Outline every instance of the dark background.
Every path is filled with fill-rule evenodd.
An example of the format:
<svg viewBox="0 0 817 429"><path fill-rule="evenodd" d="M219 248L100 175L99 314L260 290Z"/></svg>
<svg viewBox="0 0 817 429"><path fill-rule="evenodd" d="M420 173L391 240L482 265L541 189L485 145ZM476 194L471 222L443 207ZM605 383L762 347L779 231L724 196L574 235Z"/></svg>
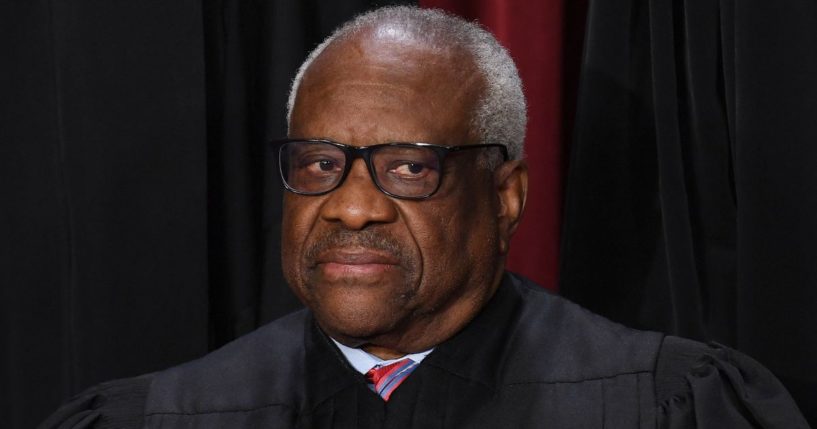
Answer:
<svg viewBox="0 0 817 429"><path fill-rule="evenodd" d="M0 1L0 388L0 426L31 428L66 398L100 381L157 370L198 356L299 306L282 281L279 264L280 188L263 144L285 134L284 109L289 83L305 54L342 21L381 2L357 0L179 0L175 1L73 0ZM486 24L510 50L520 68L530 106L527 155L532 169L531 200L508 265L590 308L629 325L725 343L758 358L785 382L814 426L817 421L817 167L817 4L809 0L686 0L501 1L428 0L422 6L440 6Z"/></svg>

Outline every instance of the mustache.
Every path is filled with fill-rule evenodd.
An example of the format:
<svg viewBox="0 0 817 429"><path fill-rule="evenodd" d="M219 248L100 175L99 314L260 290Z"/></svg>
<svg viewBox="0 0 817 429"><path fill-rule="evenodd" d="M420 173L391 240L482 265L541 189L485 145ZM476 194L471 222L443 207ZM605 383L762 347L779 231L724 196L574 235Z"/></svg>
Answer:
<svg viewBox="0 0 817 429"><path fill-rule="evenodd" d="M392 236L382 231L376 229L352 230L338 228L330 231L320 236L307 247L305 254L305 258L309 266L314 264L318 257L323 253L330 250L345 248L362 248L375 250L383 252L393 256L400 261L405 266L412 266L413 264L403 248L400 242Z"/></svg>

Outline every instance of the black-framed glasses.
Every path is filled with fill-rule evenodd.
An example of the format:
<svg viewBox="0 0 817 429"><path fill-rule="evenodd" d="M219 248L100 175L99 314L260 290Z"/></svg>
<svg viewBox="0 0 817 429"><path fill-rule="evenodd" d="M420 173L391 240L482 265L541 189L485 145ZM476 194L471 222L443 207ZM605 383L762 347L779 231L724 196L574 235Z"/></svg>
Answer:
<svg viewBox="0 0 817 429"><path fill-rule="evenodd" d="M279 171L286 189L294 193L304 195L322 195L337 189L345 180L355 159L362 158L365 162L374 183L380 191L392 197L417 200L430 197L440 188L443 172L443 163L447 156L453 152L477 149L492 149L499 150L505 162L508 158L506 146L499 144L480 144L456 146L446 146L423 143L389 143L360 147L343 144L327 140L307 139L288 139L271 142L278 148Z"/></svg>

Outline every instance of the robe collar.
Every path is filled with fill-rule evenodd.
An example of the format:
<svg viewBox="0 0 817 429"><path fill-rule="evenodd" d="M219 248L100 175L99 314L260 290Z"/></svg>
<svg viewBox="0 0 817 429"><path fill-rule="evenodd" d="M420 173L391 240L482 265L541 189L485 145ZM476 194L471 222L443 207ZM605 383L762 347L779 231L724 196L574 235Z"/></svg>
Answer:
<svg viewBox="0 0 817 429"><path fill-rule="evenodd" d="M495 294L473 320L454 336L437 346L423 361L405 383L411 383L412 377L418 376L425 366L432 366L481 385L495 391L500 382L499 378L506 359L505 346L512 336L522 302L521 297L511 276L506 273ZM357 384L376 397L366 386L364 377L352 367L331 340L318 326L310 312L306 320L305 335L306 367L309 372L306 382L307 391L305 409L312 409L338 393Z"/></svg>

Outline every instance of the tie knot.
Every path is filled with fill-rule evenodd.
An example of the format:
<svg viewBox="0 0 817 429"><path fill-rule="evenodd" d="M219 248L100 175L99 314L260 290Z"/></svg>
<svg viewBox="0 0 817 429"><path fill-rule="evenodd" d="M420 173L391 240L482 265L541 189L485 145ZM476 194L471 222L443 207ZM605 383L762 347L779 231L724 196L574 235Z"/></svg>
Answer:
<svg viewBox="0 0 817 429"><path fill-rule="evenodd" d="M407 358L384 366L378 365L369 370L365 375L370 387L387 402L392 393L416 367L417 363Z"/></svg>

